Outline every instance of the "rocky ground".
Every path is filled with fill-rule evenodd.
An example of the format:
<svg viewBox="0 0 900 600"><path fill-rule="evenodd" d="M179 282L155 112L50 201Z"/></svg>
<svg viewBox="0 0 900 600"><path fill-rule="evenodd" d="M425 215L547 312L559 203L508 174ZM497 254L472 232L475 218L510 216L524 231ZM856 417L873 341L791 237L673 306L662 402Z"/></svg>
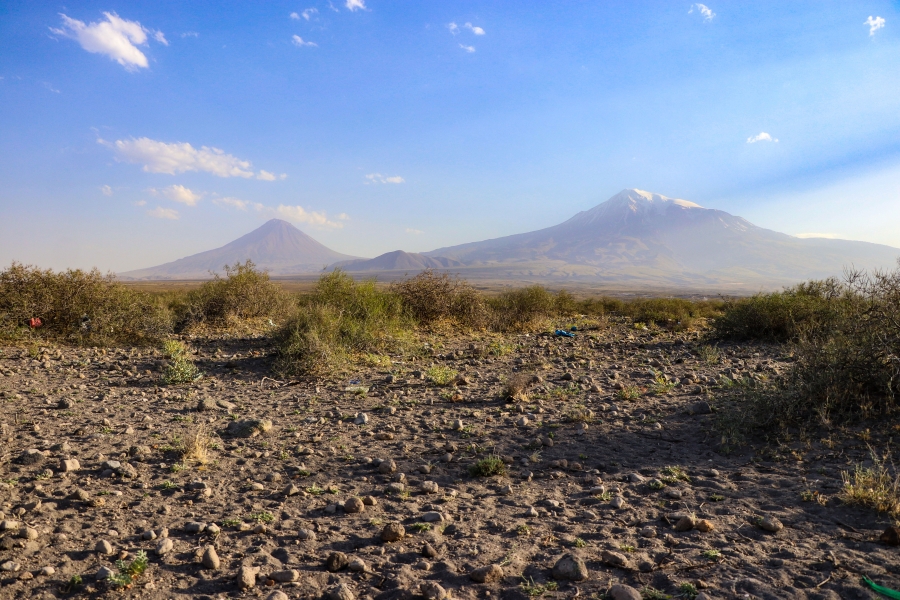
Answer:
<svg viewBox="0 0 900 600"><path fill-rule="evenodd" d="M272 378L269 342L264 338L186 338L205 376L193 385L168 387L161 382L162 356L149 349L76 349L52 346L10 347L0 350L0 454L0 597L271 598L525 598L529 597L652 598L875 598L860 582L864 573L882 585L900 589L900 553L878 539L890 521L882 515L840 502L841 474L870 459L868 445L879 447L891 424L844 427L824 433L798 433L779 445L747 445L727 454L713 426L723 384L775 377L789 359L780 346L720 344L718 355L704 346L699 333L672 334L637 330L625 323L610 323L569 338L548 335L432 337L419 356L363 368L341 381L280 381ZM128 587L117 575L116 559L130 564L145 551L149 565ZM518 394L512 401L503 394L510 381Z"/></svg>

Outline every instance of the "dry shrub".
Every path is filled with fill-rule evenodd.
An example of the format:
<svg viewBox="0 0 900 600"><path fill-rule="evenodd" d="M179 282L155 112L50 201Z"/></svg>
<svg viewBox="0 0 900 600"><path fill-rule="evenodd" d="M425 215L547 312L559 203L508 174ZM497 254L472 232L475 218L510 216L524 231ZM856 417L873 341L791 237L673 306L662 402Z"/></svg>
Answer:
<svg viewBox="0 0 900 600"><path fill-rule="evenodd" d="M392 283L389 290L400 297L404 308L421 324L427 325L450 319L460 325L476 328L484 326L487 320L487 306L478 291L465 281L451 277L445 273L438 274L428 269L411 278Z"/></svg>
<svg viewBox="0 0 900 600"><path fill-rule="evenodd" d="M276 337L278 352L276 370L286 375L310 374L325 375L343 366L356 354L379 353L394 351L403 346L410 334L412 323L406 315L398 294L377 290L374 281L356 282L344 272L338 270L321 276L313 293L306 297L296 315L283 326Z"/></svg>
<svg viewBox="0 0 900 600"><path fill-rule="evenodd" d="M492 325L494 329L501 331L514 331L533 328L540 325L544 321L557 314L557 297L543 286L535 285L524 288L505 291L488 301L492 314ZM571 296L564 293L564 304L568 302Z"/></svg>
<svg viewBox="0 0 900 600"><path fill-rule="evenodd" d="M293 306L290 295L278 285L272 282L266 272L258 270L252 261L248 260L246 262L224 267L226 276L222 277L215 273L213 280L206 282L198 289L188 293L181 304L176 307L178 326L180 330L200 324L206 324L219 327L228 327L251 319L266 318L281 318L288 314Z"/></svg>
<svg viewBox="0 0 900 600"><path fill-rule="evenodd" d="M200 426L191 434L186 438L181 449L182 459L185 462L194 462L198 464L204 465L209 462L209 452L213 439L204 427Z"/></svg>
<svg viewBox="0 0 900 600"><path fill-rule="evenodd" d="M534 380L534 376L524 373L516 373L511 376L504 386L503 391L503 395L510 401L526 401L528 397L526 392Z"/></svg>
<svg viewBox="0 0 900 600"><path fill-rule="evenodd" d="M166 308L151 295L133 290L117 282L112 274L104 275L95 269L90 271L70 270L55 272L13 262L10 267L0 272L0 339L26 339L34 336L79 344L151 343L159 339L171 330L171 318ZM29 331L28 322L32 317L42 320L42 327Z"/></svg>

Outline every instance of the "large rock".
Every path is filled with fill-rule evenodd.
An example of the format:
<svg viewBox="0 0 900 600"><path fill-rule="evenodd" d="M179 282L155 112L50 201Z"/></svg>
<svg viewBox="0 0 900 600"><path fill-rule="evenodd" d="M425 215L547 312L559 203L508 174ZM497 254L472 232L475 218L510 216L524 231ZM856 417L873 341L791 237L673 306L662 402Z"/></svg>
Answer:
<svg viewBox="0 0 900 600"><path fill-rule="evenodd" d="M385 542L392 542L400 540L404 538L406 534L405 526L398 522L392 522L385 525L381 533L381 540Z"/></svg>
<svg viewBox="0 0 900 600"><path fill-rule="evenodd" d="M566 554L557 561L553 568L552 573L553 577L558 580L575 581L583 581L587 579L589 575L587 567L583 559L572 554Z"/></svg>

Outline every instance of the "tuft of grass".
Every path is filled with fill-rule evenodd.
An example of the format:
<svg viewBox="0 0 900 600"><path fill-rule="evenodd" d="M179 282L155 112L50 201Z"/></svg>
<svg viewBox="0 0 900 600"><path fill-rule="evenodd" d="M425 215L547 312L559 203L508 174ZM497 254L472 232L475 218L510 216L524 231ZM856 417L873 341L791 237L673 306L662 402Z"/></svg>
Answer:
<svg viewBox="0 0 900 600"><path fill-rule="evenodd" d="M678 592L676 597L681 598L685 598L689 600L692 600L698 596L699 592L696 587L692 583L685 582L678 585Z"/></svg>
<svg viewBox="0 0 900 600"><path fill-rule="evenodd" d="M548 592L557 591L558 585L555 581L549 581L543 584L536 584L533 578L527 578L523 577L523 581L520 586L524 593L530 597L539 597Z"/></svg>
<svg viewBox="0 0 900 600"><path fill-rule="evenodd" d="M506 466L502 459L496 456L489 456L478 461L469 467L469 473L471 477L481 477L504 476L507 472Z"/></svg>
<svg viewBox="0 0 900 600"><path fill-rule="evenodd" d="M437 385L446 386L457 377L458 371L443 365L436 365L427 369L425 372L426 377Z"/></svg>
<svg viewBox="0 0 900 600"><path fill-rule="evenodd" d="M432 525L429 523L419 522L411 525L412 529L420 533L432 530Z"/></svg>
<svg viewBox="0 0 900 600"><path fill-rule="evenodd" d="M709 560L713 560L714 561L720 559L720 552L715 549L704 550L701 554L701 556Z"/></svg>
<svg viewBox="0 0 900 600"><path fill-rule="evenodd" d="M270 523L274 521L274 517L271 513L267 512L257 512L259 513L254 513L247 516L247 520L252 521L259 523Z"/></svg>
<svg viewBox="0 0 900 600"><path fill-rule="evenodd" d="M200 426L191 434L184 441L180 450L183 462L192 462L203 465L209 463L209 450L212 445L212 439L204 427Z"/></svg>
<svg viewBox="0 0 900 600"><path fill-rule="evenodd" d="M643 600L669 600L673 597L661 591L649 586L648 586L641 589L640 593Z"/></svg>
<svg viewBox="0 0 900 600"><path fill-rule="evenodd" d="M176 340L168 340L164 343L163 350L164 354L169 358L169 362L166 366L163 376L164 382L170 385L176 385L190 383L195 381L201 377L201 372L191 360L189 356L188 348L181 342Z"/></svg>
<svg viewBox="0 0 900 600"><path fill-rule="evenodd" d="M629 385L620 390L618 390L616 394L620 399L625 400L634 400L640 398L641 394L640 390L637 386L633 385Z"/></svg>
<svg viewBox="0 0 900 600"><path fill-rule="evenodd" d="M691 480L684 469L678 466L665 466L662 471L663 475L662 480L668 483L672 484L678 481L690 482Z"/></svg>
<svg viewBox="0 0 900 600"><path fill-rule="evenodd" d="M864 506L886 514L895 519L900 519L900 475L888 463L888 457L880 458L873 454L873 466L868 468L857 466L852 473L842 472L843 486L839 497L847 504Z"/></svg>

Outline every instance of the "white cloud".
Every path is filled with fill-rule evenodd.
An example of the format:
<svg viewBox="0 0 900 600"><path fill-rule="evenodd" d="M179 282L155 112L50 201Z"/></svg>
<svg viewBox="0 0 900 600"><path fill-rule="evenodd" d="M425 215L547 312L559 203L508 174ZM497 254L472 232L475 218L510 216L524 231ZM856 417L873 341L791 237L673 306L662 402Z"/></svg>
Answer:
<svg viewBox="0 0 900 600"><path fill-rule="evenodd" d="M280 205L276 208L266 206L256 202L250 202L232 197L214 198L213 203L219 206L245 211L252 209L261 214L275 218L279 218L296 223L300 223L329 228L343 228L343 223L337 222L349 220L349 216L344 212L337 216L338 221L329 220L325 212L309 211L299 205Z"/></svg>
<svg viewBox="0 0 900 600"><path fill-rule="evenodd" d="M886 23L885 19L879 16L874 18L870 15L864 24L869 26L870 30L869 35L873 36L878 29L884 28Z"/></svg>
<svg viewBox="0 0 900 600"><path fill-rule="evenodd" d="M292 43L296 46L300 47L307 46L317 47L317 44L313 42L305 41L298 35L292 35Z"/></svg>
<svg viewBox="0 0 900 600"><path fill-rule="evenodd" d="M459 47L466 51L468 53L473 53L477 50L472 46L468 46L460 43Z"/></svg>
<svg viewBox="0 0 900 600"><path fill-rule="evenodd" d="M482 28L477 26L473 26L471 23L467 22L464 26L465 27L472 31L475 35L485 35L485 30Z"/></svg>
<svg viewBox="0 0 900 600"><path fill-rule="evenodd" d="M280 205L276 209L267 208L261 209L262 211L295 223L303 223L318 226L333 228L342 228L343 224L338 222L329 220L324 212L310 212L300 206Z"/></svg>
<svg viewBox="0 0 900 600"><path fill-rule="evenodd" d="M460 30L458 25L454 22L450 22L447 26L450 32L454 35L458 34Z"/></svg>
<svg viewBox="0 0 900 600"><path fill-rule="evenodd" d="M703 4L698 3L691 6L688 14L692 14L695 8L699 11L704 18L705 21L711 21L716 15L710 8Z"/></svg>
<svg viewBox="0 0 900 600"><path fill-rule="evenodd" d="M416 235L420 235L424 233L423 231L411 228L406 228L405 231L408 234Z"/></svg>
<svg viewBox="0 0 900 600"><path fill-rule="evenodd" d="M195 38L199 36L198 32L188 31L188 32L184 32L180 34L181 39L182 38L193 37Z"/></svg>
<svg viewBox="0 0 900 600"><path fill-rule="evenodd" d="M113 191L111 187L108 185L102 185L100 189L102 194L109 197L113 195Z"/></svg>
<svg viewBox="0 0 900 600"><path fill-rule="evenodd" d="M163 208L159 206L152 210L146 211L146 215L147 214L152 217L162 219L175 220L179 219L179 215L176 210L167 208Z"/></svg>
<svg viewBox="0 0 900 600"><path fill-rule="evenodd" d="M760 133L747 139L747 143L750 144L762 141L772 142L776 142L780 141L776 138L773 138L769 133L765 132L760 132Z"/></svg>
<svg viewBox="0 0 900 600"><path fill-rule="evenodd" d="M142 164L144 172L174 174L189 171L198 171L207 172L220 177L240 177L249 178L254 176L250 162L242 160L217 148L203 146L198 150L188 143L168 143L143 137L117 141L112 143L101 140L97 142L114 149L120 160L135 164Z"/></svg>
<svg viewBox="0 0 900 600"><path fill-rule="evenodd" d="M405 182L404 178L399 176L384 176L379 173L366 174L367 183L386 184L400 184Z"/></svg>
<svg viewBox="0 0 900 600"><path fill-rule="evenodd" d="M347 9L354 12L357 10L366 10L367 8L365 5L365 0L346 0L345 5Z"/></svg>
<svg viewBox="0 0 900 600"><path fill-rule="evenodd" d="M148 67L147 57L136 46L147 44L147 32L139 22L122 19L115 13L103 12L107 20L87 25L62 13L63 29L50 28L55 33L76 40L85 51L102 54L111 58L130 71ZM168 45L162 32L156 31L153 36L158 42Z"/></svg>
<svg viewBox="0 0 900 600"><path fill-rule="evenodd" d="M283 173L279 175L263 170L260 170L257 175L256 179L267 181L274 181L278 179L283 180L287 178L287 174Z"/></svg>
<svg viewBox="0 0 900 600"><path fill-rule="evenodd" d="M262 204L252 203L232 197L225 197L213 199L213 203L220 206L229 207L244 211L246 211L248 207L253 206L259 210L263 208Z"/></svg>
<svg viewBox="0 0 900 600"><path fill-rule="evenodd" d="M794 237L805 239L814 238L839 239L841 238L838 234L830 233L799 233L794 235Z"/></svg>
<svg viewBox="0 0 900 600"><path fill-rule="evenodd" d="M307 21L310 21L312 15L317 14L318 14L319 11L315 8L307 8L302 12L300 16Z"/></svg>
<svg viewBox="0 0 900 600"><path fill-rule="evenodd" d="M293 12L288 16L293 20L298 20L301 18L299 14L297 12Z"/></svg>
<svg viewBox="0 0 900 600"><path fill-rule="evenodd" d="M53 85L48 82L44 82L43 85L46 89L54 93L59 94L61 93L59 89L54 88Z"/></svg>
<svg viewBox="0 0 900 600"><path fill-rule="evenodd" d="M199 194L182 185L175 184L162 189L161 192L165 197L173 201L181 203L190 206L196 206L197 202L202 198L202 194Z"/></svg>
<svg viewBox="0 0 900 600"><path fill-rule="evenodd" d="M153 35L154 39L158 42L168 47L169 43L165 37L164 33L162 31L156 30Z"/></svg>

